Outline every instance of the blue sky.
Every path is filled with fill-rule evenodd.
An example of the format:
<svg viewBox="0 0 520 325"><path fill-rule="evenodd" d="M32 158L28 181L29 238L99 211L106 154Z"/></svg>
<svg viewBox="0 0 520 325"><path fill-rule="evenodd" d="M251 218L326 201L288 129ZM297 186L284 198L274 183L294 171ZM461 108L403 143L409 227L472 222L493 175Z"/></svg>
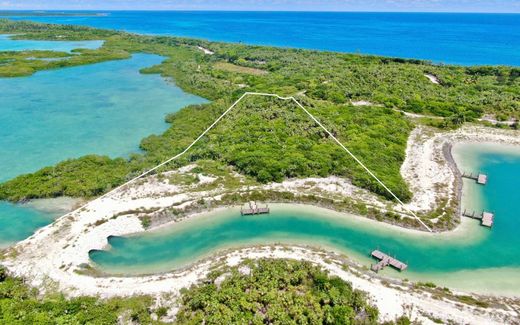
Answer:
<svg viewBox="0 0 520 325"><path fill-rule="evenodd" d="M422 11L445 12L520 12L520 0L327 0L214 0L0 0L0 10L17 10L30 9L47 10L51 9L88 10L224 10L283 10L318 11Z"/></svg>

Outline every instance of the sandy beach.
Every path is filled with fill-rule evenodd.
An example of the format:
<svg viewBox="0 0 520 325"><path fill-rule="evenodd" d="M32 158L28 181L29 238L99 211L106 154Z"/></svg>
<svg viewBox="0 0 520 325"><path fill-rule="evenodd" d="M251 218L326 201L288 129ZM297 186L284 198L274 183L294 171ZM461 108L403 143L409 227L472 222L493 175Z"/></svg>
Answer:
<svg viewBox="0 0 520 325"><path fill-rule="evenodd" d="M60 218L50 225L41 229L29 238L19 243L6 252L3 263L13 275L24 277L30 285L61 291L68 295L98 295L102 297L127 296L138 294L162 295L167 294L176 296L181 288L189 286L205 277L212 263L207 260L181 271L148 276L128 277L99 277L92 273L88 251L107 247L107 236L121 236L145 231L135 211L140 210L160 211L172 207L183 208L202 198L217 198L222 194L220 188L208 191L190 192L186 189L151 176L115 193L93 202L86 207ZM455 200L455 175L453 170L442 156L442 149L446 143L451 144L462 142L489 142L520 145L520 137L518 132L491 129L474 126L468 126L456 131L445 133L419 128L414 131L408 144L406 160L401 170L414 195L409 207L417 211L432 209L441 198ZM353 282L355 287L368 292L382 312L382 319L389 319L402 313L404 305L413 305L417 310L419 320L421 312L427 311L442 319L451 319L474 323L504 323L504 317L510 317L513 313L500 310L476 311L474 307L460 307L456 303L437 300L422 293L406 292L388 288L368 275L354 275L332 264L326 267L322 258L308 251L288 254L285 250L276 250L277 253L247 250L231 253L242 258L266 256L299 258L313 261L322 265L344 279ZM267 185L267 189L283 188L288 191L314 191L318 189L333 196L352 195L373 201L375 206L380 200L366 191L354 187L348 181L337 178L319 179L291 180L278 184ZM399 230L415 236L453 236L467 235L472 226L464 220L459 227L447 234L428 234L415 230ZM382 224L362 217L353 217L356 221L367 225ZM204 182L213 181L201 175ZM388 229L393 229L397 226L387 225ZM191 170L186 167L179 172Z"/></svg>

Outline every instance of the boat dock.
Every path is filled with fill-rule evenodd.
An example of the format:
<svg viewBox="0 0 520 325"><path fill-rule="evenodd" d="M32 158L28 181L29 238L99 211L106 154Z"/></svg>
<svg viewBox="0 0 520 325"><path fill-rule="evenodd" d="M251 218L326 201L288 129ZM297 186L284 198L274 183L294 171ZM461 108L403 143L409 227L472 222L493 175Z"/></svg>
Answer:
<svg viewBox="0 0 520 325"><path fill-rule="evenodd" d="M385 267L390 265L400 271L405 271L403 270L407 269L408 265L382 252L378 250L374 250L373 252L372 250L371 256L379 260L380 261L376 264L372 264L371 267L372 271L377 272L381 270Z"/></svg>
<svg viewBox="0 0 520 325"><path fill-rule="evenodd" d="M268 205L265 205L265 207L259 207L255 201L250 201L246 207L247 208L241 207L241 215L248 215L265 214L269 214L270 212Z"/></svg>
<svg viewBox="0 0 520 325"><path fill-rule="evenodd" d="M494 220L494 215L493 213L484 211L479 215L474 211L470 213L469 211L465 210L464 211L462 215L464 215L463 216L481 221L481 225L484 226L491 228L493 226Z"/></svg>
<svg viewBox="0 0 520 325"><path fill-rule="evenodd" d="M481 173L473 175L475 174L471 173L463 173L461 177L471 179L476 181L478 185L479 184L482 185L486 185L487 181L487 175Z"/></svg>

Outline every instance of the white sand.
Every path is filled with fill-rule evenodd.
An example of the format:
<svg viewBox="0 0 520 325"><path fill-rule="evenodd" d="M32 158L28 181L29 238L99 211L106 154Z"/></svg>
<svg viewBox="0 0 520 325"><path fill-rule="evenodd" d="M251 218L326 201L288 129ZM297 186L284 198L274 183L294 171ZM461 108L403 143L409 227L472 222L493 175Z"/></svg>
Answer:
<svg viewBox="0 0 520 325"><path fill-rule="evenodd" d="M442 120L445 118L438 116L425 115L421 114L413 113L397 109L394 109L394 111L400 112L406 116L414 119L423 118L438 120Z"/></svg>
<svg viewBox="0 0 520 325"><path fill-rule="evenodd" d="M419 291L414 293L403 286L395 285L391 287L384 284L380 279L352 272L350 268L345 269L340 261L336 262L333 258L329 258L330 262L325 262L324 256L306 248L296 247L289 249L282 247L261 247L248 249L232 253L227 256L228 265L237 265L242 259L273 258L283 258L309 261L318 265L330 273L352 283L353 288L366 292L374 305L378 306L381 321L391 321L402 315L408 315L412 320L427 324L434 323L426 315L446 322L450 321L460 324L503 324L514 319L519 316L517 312L512 311L508 312L501 310L485 309L460 305L445 299L440 300L433 298L431 294Z"/></svg>
<svg viewBox="0 0 520 325"><path fill-rule="evenodd" d="M17 244L3 262L14 275L23 277L33 286L61 291L69 295L97 295L104 297L144 294L159 295L166 293L177 295L180 289L196 282L205 276L212 262L202 262L187 270L151 276L127 277L97 277L79 274L83 264L90 264L88 252L93 249L103 249L107 244L107 237L111 235L123 235L144 231L136 214L122 215L113 219L114 214L124 214L125 210L168 208L175 204L186 205L201 198L217 197L223 192L221 188L204 192L190 192L186 188L150 177L132 185L131 189L123 190L90 204L88 208L60 218L52 224L39 230L31 237ZM439 197L449 196L453 186L453 173L439 153L444 142L477 141L492 141L502 143L520 144L520 133L469 126L450 133L433 132L423 128L416 129L408 144L407 155L402 171L415 196L409 206L416 210L429 209ZM418 317L419 311L430 311L437 317L442 319L446 317L475 324L498 322L493 313L498 311L488 310L482 315L467 307L458 308L451 302L439 301L424 295L390 289L366 275L357 277L337 266L326 266L334 273L354 283L355 287L369 292L382 312L382 319L390 319L403 311L403 305L413 305L412 313ZM354 187L346 180L330 177L322 179L292 180L279 184L270 184L269 188L281 188L297 192L302 190L321 191L334 195L359 196L377 204L378 200L372 194ZM304 252L289 254L280 251L274 256L283 257L303 258L315 261L324 266L325 262L317 256ZM212 182L211 178L198 177L204 182Z"/></svg>
<svg viewBox="0 0 520 325"><path fill-rule="evenodd" d="M213 55L214 53L214 52L210 50L200 46L197 46L198 49L204 52L204 54L209 55Z"/></svg>
<svg viewBox="0 0 520 325"><path fill-rule="evenodd" d="M356 101L351 101L351 104L354 106L373 106L374 104L372 102L364 100L360 100Z"/></svg>
<svg viewBox="0 0 520 325"><path fill-rule="evenodd" d="M514 119L512 118L508 120L504 121L498 121L496 117L492 115L484 115L483 117L478 119L479 121L488 122L494 125L498 124L507 125L511 126L518 122Z"/></svg>
<svg viewBox="0 0 520 325"><path fill-rule="evenodd" d="M440 84L440 83L439 79L435 76L431 74L424 74L425 77L429 79L432 83L436 84Z"/></svg>
<svg viewBox="0 0 520 325"><path fill-rule="evenodd" d="M494 129L478 126L466 126L451 132L440 132L420 125L412 133L409 139L406 154L406 158L401 168L401 173L408 183L414 196L408 207L416 211L427 211L432 209L439 200L445 199L449 201L453 199L456 189L454 188L455 176L453 172L443 156L442 149L445 144L452 144L464 142L520 145L520 131Z"/></svg>
<svg viewBox="0 0 520 325"><path fill-rule="evenodd" d="M59 198L41 199L36 199L25 203L26 206L36 210L44 212L58 215L62 215L74 210L82 204L84 200L80 199L67 197L57 197Z"/></svg>

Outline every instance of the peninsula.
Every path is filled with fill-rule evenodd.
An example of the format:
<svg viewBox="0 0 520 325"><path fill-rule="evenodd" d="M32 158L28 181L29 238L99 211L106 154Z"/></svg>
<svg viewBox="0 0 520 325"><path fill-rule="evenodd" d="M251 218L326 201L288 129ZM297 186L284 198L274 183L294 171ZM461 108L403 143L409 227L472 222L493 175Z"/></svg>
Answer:
<svg viewBox="0 0 520 325"><path fill-rule="evenodd" d="M163 56L164 62L141 70L142 74L161 74L185 91L208 99L208 103L188 106L165 117L170 126L166 132L142 139L139 152L123 159L92 155L64 161L29 174L21 175L0 184L0 199L20 203L43 198L74 197L86 203L3 252L4 285L15 286L25 301L38 301L19 280L49 296L57 292L65 294L58 306L80 302L101 314L105 308L112 310L106 317L124 317L144 323L176 321L217 323L224 318L234 322L275 319L283 323L283 316L277 314L279 288L273 287L267 279L278 278L293 314L311 323L310 315L370 323L419 321L430 322L514 323L518 316L518 294L484 293L475 288L464 294L459 288L445 288L429 282L427 272L417 275L420 281L400 279L393 273L374 274L367 266L367 257L359 259L333 232L357 227L373 234L405 234L409 247L416 242L471 240L467 219L461 217L462 172L452 154L453 145L471 142L487 142L519 148L520 69L511 67L469 67L438 65L418 60L242 45L164 36L148 36L82 27L0 20L0 34L10 34L15 39L104 41L99 49L77 49L70 53L50 51L0 52L0 77L28 77L41 71L127 59L138 52ZM160 253L139 265L133 261L125 265L125 253L117 257L119 240L152 243L182 235L185 252L165 258ZM246 287L252 293L248 298L266 293L274 297L263 313L241 301L214 311L210 308L233 296L240 298ZM252 212L257 202L269 203L268 214L240 215L239 206L251 201ZM208 232L214 243L195 237ZM309 297L306 311L298 293ZM408 263L406 272L412 272L420 266ZM275 237L277 229L290 237ZM246 226L232 232L234 224ZM285 268L300 276L284 274ZM298 233L310 236L302 241ZM312 229L326 229L314 234Z"/></svg>

